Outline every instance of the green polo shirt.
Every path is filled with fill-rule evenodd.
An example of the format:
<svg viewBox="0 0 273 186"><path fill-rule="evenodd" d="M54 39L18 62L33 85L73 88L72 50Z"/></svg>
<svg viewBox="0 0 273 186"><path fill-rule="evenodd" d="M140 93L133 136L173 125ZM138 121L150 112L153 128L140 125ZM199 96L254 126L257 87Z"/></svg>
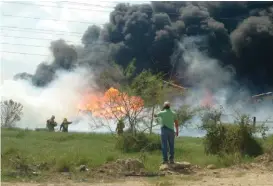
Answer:
<svg viewBox="0 0 273 186"><path fill-rule="evenodd" d="M157 115L160 119L160 123L162 127L165 126L172 130L174 130L174 121L177 120L177 117L175 112L170 109L164 109L164 110L159 112Z"/></svg>

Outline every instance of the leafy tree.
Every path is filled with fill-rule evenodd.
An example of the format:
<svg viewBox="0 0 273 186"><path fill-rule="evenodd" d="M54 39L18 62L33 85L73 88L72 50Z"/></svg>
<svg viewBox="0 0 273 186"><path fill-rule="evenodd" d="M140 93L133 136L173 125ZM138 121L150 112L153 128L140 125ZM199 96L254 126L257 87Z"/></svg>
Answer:
<svg viewBox="0 0 273 186"><path fill-rule="evenodd" d="M14 127L17 121L20 121L22 113L23 107L23 106L21 103L13 101L12 99L9 100L1 101L1 127L7 127L9 128Z"/></svg>
<svg viewBox="0 0 273 186"><path fill-rule="evenodd" d="M152 133L153 125L154 127L153 121L153 117L155 110L157 106L162 104L166 98L167 95L169 90L168 88L164 86L163 79L163 74L152 74L152 72L148 70L143 70L138 76L134 78L130 87L135 94L139 96L144 100L145 106L147 108L151 111L149 127L149 132Z"/></svg>

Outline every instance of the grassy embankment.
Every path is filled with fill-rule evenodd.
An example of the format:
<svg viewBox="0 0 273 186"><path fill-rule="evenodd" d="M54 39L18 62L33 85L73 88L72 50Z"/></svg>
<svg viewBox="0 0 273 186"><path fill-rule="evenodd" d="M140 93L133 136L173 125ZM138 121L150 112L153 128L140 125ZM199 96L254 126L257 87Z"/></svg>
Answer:
<svg viewBox="0 0 273 186"><path fill-rule="evenodd" d="M1 151L2 181L19 180L34 180L38 180L58 174L66 167L73 173L77 173L76 169L79 165L84 164L90 168L100 166L106 162L122 158L138 158L142 155L139 153L123 153L120 151L115 149L115 139L112 135L98 134L64 133L56 133L28 131L13 129L2 129L1 136ZM187 161L200 166L205 166L209 164L214 164L218 167L228 166L233 163L234 159L231 157L223 159L220 159L216 156L209 156L204 153L202 138L182 137L176 138L176 161ZM35 177L27 175L21 175L19 176L13 173L18 169L24 169L24 165L42 165L46 162L49 168L45 170L41 169L41 174ZM146 154L145 163L145 168L150 171L157 171L160 163L161 163L161 154L159 150ZM241 161L248 161L252 158L246 158ZM273 140L271 137L266 143ZM157 138L160 136L155 136L153 137Z"/></svg>

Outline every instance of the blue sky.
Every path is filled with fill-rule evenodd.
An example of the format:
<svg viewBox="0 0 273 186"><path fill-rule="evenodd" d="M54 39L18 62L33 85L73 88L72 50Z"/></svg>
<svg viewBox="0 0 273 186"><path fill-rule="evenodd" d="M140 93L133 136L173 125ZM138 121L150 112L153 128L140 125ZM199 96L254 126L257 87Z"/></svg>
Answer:
<svg viewBox="0 0 273 186"><path fill-rule="evenodd" d="M34 73L37 65L43 61L51 62L52 58L48 49L51 40L64 39L70 44L81 44L81 38L87 27L93 24L99 25L101 26L109 20L109 14L118 2L109 0L105 1L76 0L62 1L4 1L0 0L1 17L0 22L1 31L0 38L1 42L0 46L1 56L1 85L5 79L6 80L11 79L16 73L23 72ZM131 4L142 3L144 1L130 1ZM48 31L40 31L42 30L50 30Z"/></svg>

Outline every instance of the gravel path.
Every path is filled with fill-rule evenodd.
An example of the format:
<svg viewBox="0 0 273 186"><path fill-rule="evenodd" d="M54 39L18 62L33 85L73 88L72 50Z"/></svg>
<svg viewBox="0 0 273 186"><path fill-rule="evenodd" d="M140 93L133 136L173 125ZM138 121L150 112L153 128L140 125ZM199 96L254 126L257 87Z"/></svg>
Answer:
<svg viewBox="0 0 273 186"><path fill-rule="evenodd" d="M164 181L149 181L142 179L129 180L124 182L110 183L92 183L94 184L86 183L77 183L69 182L61 184L53 183L2 183L1 186L73 186L88 186L92 185L107 186L153 186L151 185L158 186L168 186L175 185L180 186L178 185L185 186L201 186L199 185L206 186L273 186L273 172L255 172L249 171L251 172L246 172L242 173L238 172L224 176L224 175L220 173L215 174L215 176L204 176L198 180L195 181L181 178L175 179L177 178L164 179Z"/></svg>
<svg viewBox="0 0 273 186"><path fill-rule="evenodd" d="M172 176L166 177L150 180L143 178L129 178L122 182L104 183L82 183L68 182L60 184L60 183L8 183L1 183L2 186L92 186L96 185L103 186L177 186L238 186L273 186L273 171L268 171L268 169L259 169L253 168L247 169L237 168L229 169L206 170L202 172L199 172L195 175L187 176L183 175L179 176Z"/></svg>

